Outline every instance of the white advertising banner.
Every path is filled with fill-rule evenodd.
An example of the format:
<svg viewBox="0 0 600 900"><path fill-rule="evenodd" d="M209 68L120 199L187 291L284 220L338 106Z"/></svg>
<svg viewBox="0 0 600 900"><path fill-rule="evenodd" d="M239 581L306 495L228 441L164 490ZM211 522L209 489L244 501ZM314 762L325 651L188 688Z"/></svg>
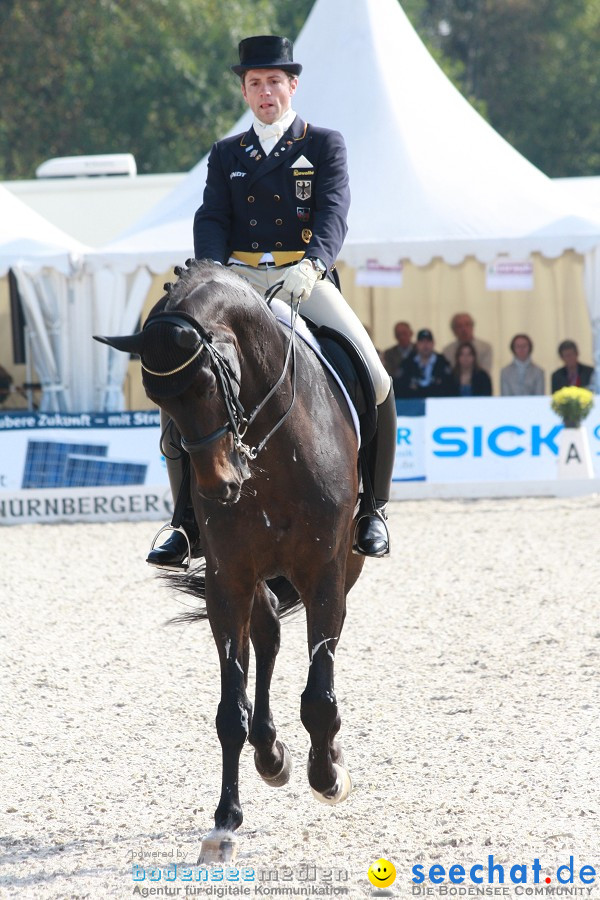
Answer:
<svg viewBox="0 0 600 900"><path fill-rule="evenodd" d="M170 499L165 463L159 451L160 426L158 413L151 410L108 414L84 413L73 414L49 413L0 413L0 525L22 522L83 521L112 521L120 519L169 518Z"/></svg>
<svg viewBox="0 0 600 900"><path fill-rule="evenodd" d="M135 411L109 414L0 413L0 526L27 522L106 521L154 519L168 521L173 511L165 463L158 447L160 432L158 412ZM562 424L550 407L550 397L519 398L455 398L397 402L397 445L393 479L395 484L412 481L442 484L552 481L558 477ZM594 477L600 479L600 403L584 422L589 440Z"/></svg>
<svg viewBox="0 0 600 900"><path fill-rule="evenodd" d="M551 481L558 476L559 435L563 428L561 421L551 410L549 397L507 397L503 398L453 398L428 400L426 408L425 468L427 481L440 483L467 482ZM595 408L585 422L589 437L595 473L595 477L600 477L600 409Z"/></svg>

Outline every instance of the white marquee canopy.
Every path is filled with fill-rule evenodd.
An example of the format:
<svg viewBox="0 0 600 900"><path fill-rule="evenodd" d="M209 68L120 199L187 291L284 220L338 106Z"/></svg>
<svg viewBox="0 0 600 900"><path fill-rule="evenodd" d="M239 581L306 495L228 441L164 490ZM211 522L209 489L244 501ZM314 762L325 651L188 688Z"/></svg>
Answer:
<svg viewBox="0 0 600 900"><path fill-rule="evenodd" d="M123 405L122 386L128 360L124 353L108 358L91 339L93 333L121 333L133 330L152 279L145 268L139 268L132 277L105 268L91 273L83 262L90 249L48 221L0 185L0 277L11 270L16 277L26 322L29 360L34 366L42 385L41 410L46 411L67 411L117 409Z"/></svg>
<svg viewBox="0 0 600 900"><path fill-rule="evenodd" d="M0 185L0 275L6 275L9 269L19 266L30 272L36 272L43 268L51 268L63 274L71 273L75 263L88 251L87 247L51 223Z"/></svg>

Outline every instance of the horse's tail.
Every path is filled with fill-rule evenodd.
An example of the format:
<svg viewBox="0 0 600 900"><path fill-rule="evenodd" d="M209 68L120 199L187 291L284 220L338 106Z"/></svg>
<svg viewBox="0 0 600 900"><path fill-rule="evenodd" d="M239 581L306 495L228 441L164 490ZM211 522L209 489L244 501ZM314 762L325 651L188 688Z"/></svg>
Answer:
<svg viewBox="0 0 600 900"><path fill-rule="evenodd" d="M298 609L302 604L300 596L294 587L287 579L282 576L278 576L266 581L267 585L279 600L277 610L279 619L286 618Z"/></svg>
<svg viewBox="0 0 600 900"><path fill-rule="evenodd" d="M207 620L205 566L203 564L184 574L164 570L157 573L162 580L177 591L194 597L198 602L196 606L188 608L183 612L169 620L167 624L188 624L192 622ZM277 611L279 619L287 617L301 606L301 598L296 590L289 581L282 576L278 576L267 581L268 586L278 600Z"/></svg>

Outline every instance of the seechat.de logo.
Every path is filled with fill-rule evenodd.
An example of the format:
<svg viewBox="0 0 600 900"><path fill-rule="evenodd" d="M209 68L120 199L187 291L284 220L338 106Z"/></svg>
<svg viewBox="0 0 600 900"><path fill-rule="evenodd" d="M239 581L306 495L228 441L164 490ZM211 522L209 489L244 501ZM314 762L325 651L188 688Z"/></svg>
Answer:
<svg viewBox="0 0 600 900"><path fill-rule="evenodd" d="M512 865L496 863L493 854L489 854L486 863L476 863L469 866L457 863L446 866L436 862L428 867L421 864L414 865L412 869L413 895L433 893L433 889L427 885L441 886L437 890L444 894L459 895L459 890L448 887L441 888L445 885L499 885L510 884L515 886L514 894L520 896L561 894L565 893L582 895L584 890L589 894L593 888L574 887L569 889L556 886L571 885L595 885L598 873L593 865L576 863L574 857L570 855L568 863L563 863L555 867L545 868L537 857L531 863L519 862ZM546 887L535 890L528 885L543 885ZM460 888L463 893L471 893L472 888Z"/></svg>

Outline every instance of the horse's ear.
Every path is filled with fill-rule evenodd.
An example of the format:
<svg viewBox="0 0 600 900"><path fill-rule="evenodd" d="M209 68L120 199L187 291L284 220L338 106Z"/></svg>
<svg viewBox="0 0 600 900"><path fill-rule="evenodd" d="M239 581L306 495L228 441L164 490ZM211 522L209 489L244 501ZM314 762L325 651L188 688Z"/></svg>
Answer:
<svg viewBox="0 0 600 900"><path fill-rule="evenodd" d="M132 335L116 336L98 336L94 335L94 339L100 342L108 345L118 350L141 356L144 339L144 335L141 331Z"/></svg>

